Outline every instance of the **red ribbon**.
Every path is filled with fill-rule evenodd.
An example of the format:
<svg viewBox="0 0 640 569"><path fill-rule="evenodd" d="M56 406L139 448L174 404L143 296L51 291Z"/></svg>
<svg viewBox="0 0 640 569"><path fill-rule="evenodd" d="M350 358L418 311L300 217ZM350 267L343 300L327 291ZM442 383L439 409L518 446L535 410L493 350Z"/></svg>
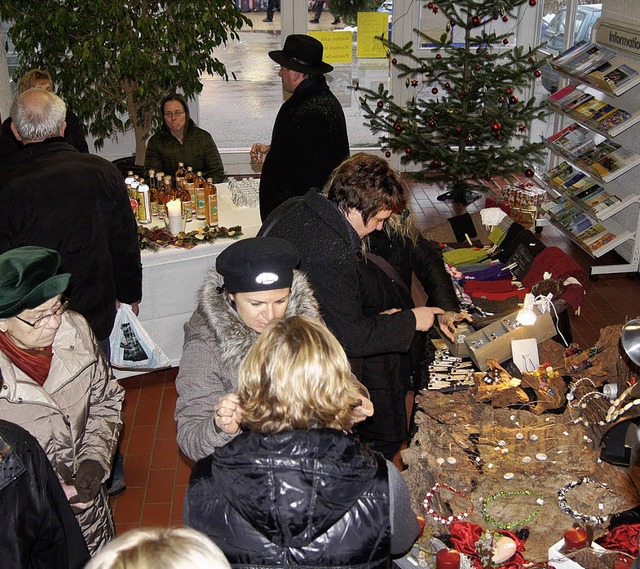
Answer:
<svg viewBox="0 0 640 569"><path fill-rule="evenodd" d="M473 564L476 569L483 569L483 565L477 553L475 545L485 531L481 526L468 522L455 522L450 527L451 540L455 549L471 558ZM525 549L524 542L513 533L507 530L497 530L494 533L509 537L515 541L516 545L516 552L506 563L501 566L505 569L521 569L525 562L523 554Z"/></svg>

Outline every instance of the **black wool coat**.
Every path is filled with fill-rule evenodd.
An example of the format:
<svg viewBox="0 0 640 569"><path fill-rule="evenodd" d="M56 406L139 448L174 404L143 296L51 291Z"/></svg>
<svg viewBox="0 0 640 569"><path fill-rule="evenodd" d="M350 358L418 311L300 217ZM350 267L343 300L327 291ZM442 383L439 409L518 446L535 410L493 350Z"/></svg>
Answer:
<svg viewBox="0 0 640 569"><path fill-rule="evenodd" d="M115 300L130 304L142 298L142 272L136 222L121 173L113 164L97 156L78 152L61 138L52 138L41 142L24 145L0 171L0 253L25 245L47 247L58 251L62 259L61 270L72 274L66 293L70 300L69 308L81 313L89 322L98 340L107 339L113 326L116 311Z"/></svg>
<svg viewBox="0 0 640 569"><path fill-rule="evenodd" d="M265 221L259 233L288 240L301 252L302 260L299 269L307 275L319 304L322 318L341 344L350 360L354 374L359 377L362 357L388 352L406 352L411 345L415 332L415 317L411 311L404 311L391 315L374 315L367 317L363 311L363 301L360 289L360 242L355 232L351 233L344 215L325 197L316 190L310 190L301 198L294 198L282 204Z"/></svg>
<svg viewBox="0 0 640 569"><path fill-rule="evenodd" d="M0 421L0 502L2 506L3 522L0 526L0 564L4 567L27 569L81 569L90 558L82 533L60 484L45 454L34 437L17 425L4 421Z"/></svg>
<svg viewBox="0 0 640 569"><path fill-rule="evenodd" d="M339 101L331 92L323 75L318 75L304 80L279 110L272 133L271 148L265 159L260 180L260 211L262 221L281 203L294 196L303 196L311 187L322 188L327 181L333 169L349 156L349 144L344 113Z"/></svg>

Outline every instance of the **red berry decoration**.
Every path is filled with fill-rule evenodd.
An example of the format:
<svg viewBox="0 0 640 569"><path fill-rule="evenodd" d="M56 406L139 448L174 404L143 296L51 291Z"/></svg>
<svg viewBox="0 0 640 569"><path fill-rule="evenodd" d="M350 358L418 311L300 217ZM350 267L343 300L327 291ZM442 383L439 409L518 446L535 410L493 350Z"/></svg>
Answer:
<svg viewBox="0 0 640 569"><path fill-rule="evenodd" d="M515 105L518 101L518 98L514 95L513 95L509 97L509 102L511 105Z"/></svg>
<svg viewBox="0 0 640 569"><path fill-rule="evenodd" d="M524 173L526 177L530 178L534 176L534 170L530 168L527 168Z"/></svg>
<svg viewBox="0 0 640 569"><path fill-rule="evenodd" d="M434 14L437 14L439 10L440 9L436 6L434 6L432 10Z"/></svg>
<svg viewBox="0 0 640 569"><path fill-rule="evenodd" d="M391 157L391 152L387 150L385 153L385 157L387 158Z"/></svg>
<svg viewBox="0 0 640 569"><path fill-rule="evenodd" d="M505 91L505 93L508 95L512 95L513 93L513 89L509 87L509 89L508 87Z"/></svg>
<svg viewBox="0 0 640 569"><path fill-rule="evenodd" d="M509 39L508 38L504 38L502 41L503 44L506 45L509 43Z"/></svg>
<svg viewBox="0 0 640 569"><path fill-rule="evenodd" d="M529 5L533 7L535 7L537 4L537 0L529 0Z"/></svg>
<svg viewBox="0 0 640 569"><path fill-rule="evenodd" d="M503 22L507 22L509 19L510 18L506 15L502 16L502 18Z"/></svg>
<svg viewBox="0 0 640 569"><path fill-rule="evenodd" d="M450 83L448 82L447 81L444 85L445 88L448 89L450 88Z"/></svg>
<svg viewBox="0 0 640 569"><path fill-rule="evenodd" d="M482 69L482 66L480 65L476 65L475 68L476 71L478 71Z"/></svg>
<svg viewBox="0 0 640 569"><path fill-rule="evenodd" d="M534 76L537 78L541 77L542 73L540 70L535 70L534 72Z"/></svg>
<svg viewBox="0 0 640 569"><path fill-rule="evenodd" d="M471 20L472 25L476 26L480 25L481 21L480 17L476 16L473 16Z"/></svg>
<svg viewBox="0 0 640 569"><path fill-rule="evenodd" d="M392 64L397 64L397 59L395 58L392 59Z"/></svg>
<svg viewBox="0 0 640 569"><path fill-rule="evenodd" d="M407 147L405 150L406 154L410 154L412 153L412 149L411 147Z"/></svg>
<svg viewBox="0 0 640 569"><path fill-rule="evenodd" d="M455 128L455 132L458 136L459 135L461 134L463 130L462 127L459 126Z"/></svg>
<svg viewBox="0 0 640 569"><path fill-rule="evenodd" d="M378 101L377 103L377 107L380 109L382 109L384 105L383 101Z"/></svg>
<svg viewBox="0 0 640 569"><path fill-rule="evenodd" d="M439 92L438 88L435 87L431 89L432 94L434 94L434 95L438 93Z"/></svg>
<svg viewBox="0 0 640 569"><path fill-rule="evenodd" d="M499 96L497 100L500 104L504 103L505 99L503 96Z"/></svg>
<svg viewBox="0 0 640 569"><path fill-rule="evenodd" d="M501 129L502 128L500 123L498 122L494 122L491 127L492 131L497 132L499 132Z"/></svg>
<svg viewBox="0 0 640 569"><path fill-rule="evenodd" d="M442 57L443 56L439 53L438 52L435 56L436 59L440 60Z"/></svg>
<svg viewBox="0 0 640 569"><path fill-rule="evenodd" d="M435 118L430 118L428 121L428 125L432 127L433 127L437 126L437 122Z"/></svg>
<svg viewBox="0 0 640 569"><path fill-rule="evenodd" d="M427 8L431 10L433 8L434 4L431 2L430 1L427 5Z"/></svg>
<svg viewBox="0 0 640 569"><path fill-rule="evenodd" d="M394 124L394 129L399 133L403 131L404 129L404 127L400 124L396 124L395 126Z"/></svg>
<svg viewBox="0 0 640 569"><path fill-rule="evenodd" d="M435 159L431 162L431 166L434 168L440 168L442 165L441 161L437 159Z"/></svg>

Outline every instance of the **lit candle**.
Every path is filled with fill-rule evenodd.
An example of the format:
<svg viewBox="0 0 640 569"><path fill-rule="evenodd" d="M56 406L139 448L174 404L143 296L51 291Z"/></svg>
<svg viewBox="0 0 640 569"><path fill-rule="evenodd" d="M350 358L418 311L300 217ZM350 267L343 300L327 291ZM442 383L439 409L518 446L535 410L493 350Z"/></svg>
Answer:
<svg viewBox="0 0 640 569"><path fill-rule="evenodd" d="M445 548L439 550L436 555L436 569L459 569L460 565L460 555L458 551L454 549L449 549Z"/></svg>
<svg viewBox="0 0 640 569"><path fill-rule="evenodd" d="M166 203L167 210L169 217L174 216L180 217L181 213L181 201L176 199L177 200L171 200Z"/></svg>

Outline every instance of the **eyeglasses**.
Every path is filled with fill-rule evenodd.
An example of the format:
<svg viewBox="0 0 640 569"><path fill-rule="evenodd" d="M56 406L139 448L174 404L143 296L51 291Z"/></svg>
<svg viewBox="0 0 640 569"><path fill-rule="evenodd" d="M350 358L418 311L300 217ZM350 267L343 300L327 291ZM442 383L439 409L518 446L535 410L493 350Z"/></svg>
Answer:
<svg viewBox="0 0 640 569"><path fill-rule="evenodd" d="M27 325L35 329L39 329L44 327L50 320L54 316L60 316L68 309L69 300L63 298L60 305L54 312L43 316L39 318L32 322L23 319L17 316L15 318Z"/></svg>
<svg viewBox="0 0 640 569"><path fill-rule="evenodd" d="M168 112L164 112L163 115L166 118L171 118L175 117L178 118L185 114L185 111L179 110L181 111Z"/></svg>

